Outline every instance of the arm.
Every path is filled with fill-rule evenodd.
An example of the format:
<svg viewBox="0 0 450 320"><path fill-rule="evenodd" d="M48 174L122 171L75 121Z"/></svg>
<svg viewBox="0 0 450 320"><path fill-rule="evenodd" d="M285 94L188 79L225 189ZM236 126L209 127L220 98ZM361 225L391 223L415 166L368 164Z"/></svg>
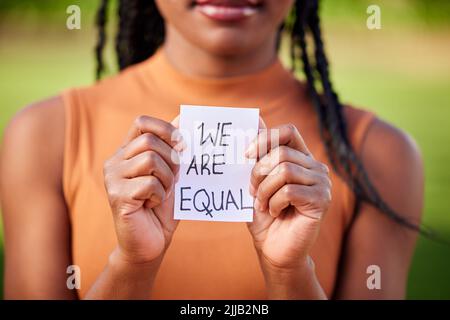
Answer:
<svg viewBox="0 0 450 320"><path fill-rule="evenodd" d="M141 116L135 120L124 143L111 158L106 161L104 167L104 180L113 216L118 242L117 248L110 256L109 263L87 294L86 299L146 299L150 298L155 277L165 252L169 245L178 222L174 220L172 215L174 200L173 191L175 176L179 168L178 154L174 149L181 150L179 142L181 137L173 125L155 118Z"/></svg>
<svg viewBox="0 0 450 320"><path fill-rule="evenodd" d="M340 299L404 299L408 273L416 242L417 232L412 231L398 224L374 207L367 204L362 204L359 212L349 232L347 241L344 245L343 268L339 278L335 296ZM424 183L422 158L416 145L406 134L381 121L376 121L368 131L362 151L361 157L370 178L382 197L391 208L415 224L420 225L423 203ZM368 290L366 283L369 276L366 271L369 265L378 265L381 270L381 290Z"/></svg>
<svg viewBox="0 0 450 320"><path fill-rule="evenodd" d="M64 111L62 99L58 97L31 106L23 110L11 121L5 133L1 156L0 179L5 235L5 298L10 299L78 299L76 292L67 288L67 267L72 264L71 249L70 223L62 189L62 180L64 137ZM170 214L174 195L166 196L173 186L173 172L177 167L171 161L171 147L158 138L158 134L169 139L174 128L170 124L147 117L140 117L132 127L127 141L105 165L105 181L114 218L119 245L111 255L108 264L86 296L90 299L135 298L149 298L156 273L176 226Z"/></svg>
<svg viewBox="0 0 450 320"><path fill-rule="evenodd" d="M256 197L254 222L249 225L261 263L261 267L265 276L270 298L295 299L313 299L326 298L314 272L314 265L308 254L320 228L320 220L327 210L328 195L330 187L326 171L321 164L314 160L294 126L282 126L280 132L280 146L259 158L252 172L251 191ZM417 234L396 223L382 212L364 203L350 231L344 250L344 267L339 277L335 296L342 299L359 298L404 298L407 275ZM362 154L362 160L370 177L386 202L411 222L416 224L420 224L423 196L423 169L420 155L414 143L400 131L378 120L373 124L367 135ZM382 270L382 290L368 290L366 269L371 265L378 265ZM258 136L258 144L271 146L264 132Z"/></svg>
<svg viewBox="0 0 450 320"><path fill-rule="evenodd" d="M61 98L54 98L31 106L21 111L10 123L5 132L1 155L0 177L5 243L5 299L73 299L77 297L76 292L68 290L66 286L67 275L66 268L71 265L70 234L70 224L61 186L64 136L64 114Z"/></svg>
<svg viewBox="0 0 450 320"><path fill-rule="evenodd" d="M252 171L250 193L255 196L255 212L253 222L248 224L260 262L268 290L268 297L274 299L327 299L325 294L317 279L314 268L314 264L309 255L309 251L317 238L322 218L328 208L331 198L331 185L328 168L323 164L315 160L294 125L284 125L271 130L277 130L277 134L273 135L269 130L262 130L255 141L249 147L246 154L249 158L254 158L258 160ZM274 137L279 137L275 144L270 140Z"/></svg>

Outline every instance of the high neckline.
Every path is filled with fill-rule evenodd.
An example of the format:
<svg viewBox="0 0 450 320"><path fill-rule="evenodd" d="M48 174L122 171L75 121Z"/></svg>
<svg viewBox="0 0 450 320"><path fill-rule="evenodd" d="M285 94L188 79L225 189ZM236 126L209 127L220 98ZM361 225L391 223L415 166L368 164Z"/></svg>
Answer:
<svg viewBox="0 0 450 320"><path fill-rule="evenodd" d="M246 107L259 107L262 114L271 112L275 108L280 108L280 100L284 100L288 96L297 95L304 96L305 90L304 86L296 80L292 73L285 69L280 60L276 58L270 65L258 71L243 75L218 78L187 75L179 70L171 63L163 50L159 49L155 54L144 63L143 68L144 76L154 88L166 99L177 103L203 105Z"/></svg>

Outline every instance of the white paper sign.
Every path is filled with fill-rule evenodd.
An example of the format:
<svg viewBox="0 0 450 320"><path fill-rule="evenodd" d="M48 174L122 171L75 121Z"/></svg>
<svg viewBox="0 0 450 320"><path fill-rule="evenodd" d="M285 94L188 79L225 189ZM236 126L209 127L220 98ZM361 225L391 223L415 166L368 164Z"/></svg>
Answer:
<svg viewBox="0 0 450 320"><path fill-rule="evenodd" d="M186 147L180 156L180 168L179 179L175 186L174 218L182 220L227 221L241 222L253 220L253 197L249 194L250 176L255 160L245 158L245 152L250 142L256 138L258 132L259 116L259 108L234 108L193 106L181 105L180 110L179 128L184 140Z"/></svg>

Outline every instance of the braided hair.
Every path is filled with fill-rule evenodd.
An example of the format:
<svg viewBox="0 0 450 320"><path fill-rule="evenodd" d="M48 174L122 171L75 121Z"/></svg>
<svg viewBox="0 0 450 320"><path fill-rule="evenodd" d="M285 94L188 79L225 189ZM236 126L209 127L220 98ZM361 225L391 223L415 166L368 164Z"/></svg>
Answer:
<svg viewBox="0 0 450 320"><path fill-rule="evenodd" d="M299 71L298 61L301 61L307 84L309 95L319 119L321 137L327 150L327 154L334 170L341 176L355 194L356 202L354 218L361 202L366 202L374 206L390 218L408 228L426 234L430 233L419 226L412 223L396 212L384 201L369 178L360 159L356 154L348 138L346 123L342 106L330 80L329 71L329 65L325 52L322 38L319 15L319 0L296 0L290 17L292 21L282 25L280 31L289 34L291 63L293 72ZM119 0L118 8L119 26L116 41L116 51L120 70L149 58L163 44L165 32L163 19L158 11L155 1L141 0ZM101 4L97 14L98 42L96 47L97 67L97 79L101 78L104 71L103 52L106 42L105 30L107 19L108 0L101 0ZM312 38L313 55L308 54L309 38ZM280 34L277 43L279 44Z"/></svg>

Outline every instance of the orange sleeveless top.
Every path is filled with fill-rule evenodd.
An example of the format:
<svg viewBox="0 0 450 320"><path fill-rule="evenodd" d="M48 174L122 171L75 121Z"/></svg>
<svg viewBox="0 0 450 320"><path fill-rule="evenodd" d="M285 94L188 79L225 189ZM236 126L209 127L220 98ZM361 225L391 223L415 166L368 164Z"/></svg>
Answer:
<svg viewBox="0 0 450 320"><path fill-rule="evenodd" d="M121 73L89 87L72 89L63 93L65 112L65 141L63 182L64 194L70 214L72 233L72 249L73 263L81 267L81 287L79 295L82 299L104 268L117 241L103 180L102 169L104 161L112 155L122 143L133 120L140 115L147 115L170 121L179 114L179 104L245 107L259 107L261 115L268 127L289 123L296 125L314 156L319 160L329 165L324 146L320 138L317 118L312 106L306 98L306 87L298 81L277 61L262 71L249 75L219 79L209 79L186 76L174 68L160 49L152 58L127 69ZM233 223L181 221L175 233L156 278L153 295L148 298L163 299L264 299L266 295L264 280L247 226L243 223ZM323 222L319 237L313 248L311 255L315 261L318 278L328 296L332 295L337 278L337 270L345 230L351 219L355 201L354 196L344 182L332 172L332 204ZM368 112L346 106L345 110L350 138L356 151L360 150L364 136L374 116Z"/></svg>

